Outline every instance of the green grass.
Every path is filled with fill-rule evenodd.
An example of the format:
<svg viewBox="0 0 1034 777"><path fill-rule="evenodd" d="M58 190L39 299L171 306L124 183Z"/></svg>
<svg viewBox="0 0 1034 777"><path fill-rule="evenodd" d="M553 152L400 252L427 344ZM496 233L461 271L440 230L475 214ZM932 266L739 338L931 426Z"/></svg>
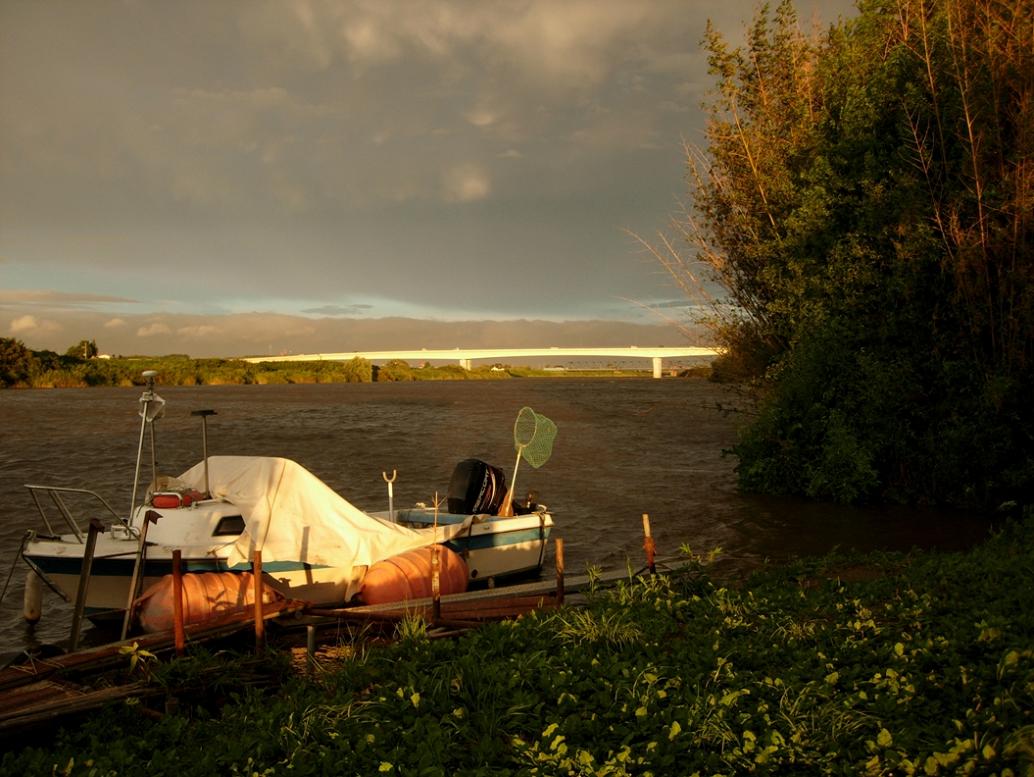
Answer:
<svg viewBox="0 0 1034 777"><path fill-rule="evenodd" d="M593 592L586 607L544 611L450 640L432 640L412 624L395 644L350 652L351 658L307 677L278 670L274 655L260 683L253 659L192 658L153 668L153 676L178 698L178 712L154 718L140 715L138 705L118 703L78 727L54 731L54 745L9 751L0 762L3 774L148 775L240 774L539 775L684 775L1034 774L1034 511L971 551L958 554L922 553L810 559L762 570L743 586L724 586L695 561L677 572Z"/></svg>

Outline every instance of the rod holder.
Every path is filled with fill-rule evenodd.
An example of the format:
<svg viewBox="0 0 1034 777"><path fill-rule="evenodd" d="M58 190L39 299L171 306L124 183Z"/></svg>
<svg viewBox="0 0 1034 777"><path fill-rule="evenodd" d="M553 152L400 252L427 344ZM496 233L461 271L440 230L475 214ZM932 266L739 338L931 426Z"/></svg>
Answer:
<svg viewBox="0 0 1034 777"><path fill-rule="evenodd" d="M393 469L390 479L387 475L386 471L382 471L382 479L386 482L388 495L389 519L391 522L395 522L395 517L393 501L393 485L397 478L397 470Z"/></svg>

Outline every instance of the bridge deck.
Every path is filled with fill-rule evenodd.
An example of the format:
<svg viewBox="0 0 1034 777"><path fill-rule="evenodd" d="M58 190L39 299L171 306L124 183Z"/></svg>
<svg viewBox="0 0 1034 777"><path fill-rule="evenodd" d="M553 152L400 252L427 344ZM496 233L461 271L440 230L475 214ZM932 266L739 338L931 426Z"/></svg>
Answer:
<svg viewBox="0 0 1034 777"><path fill-rule="evenodd" d="M717 356L720 351L716 348L696 346L675 347L669 346L648 347L628 346L624 347L573 347L511 348L464 348L442 349L382 350L248 357L243 360L251 363L297 361L348 361L356 357L375 362L393 360L462 361L477 359L499 360L514 357L540 357L544 356L571 357L673 358Z"/></svg>

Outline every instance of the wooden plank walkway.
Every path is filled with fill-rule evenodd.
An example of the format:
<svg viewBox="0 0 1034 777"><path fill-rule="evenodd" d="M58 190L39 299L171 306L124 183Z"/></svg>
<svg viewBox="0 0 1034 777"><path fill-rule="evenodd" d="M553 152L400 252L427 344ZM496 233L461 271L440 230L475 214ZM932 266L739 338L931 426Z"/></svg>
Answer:
<svg viewBox="0 0 1034 777"><path fill-rule="evenodd" d="M44 658L31 658L25 663L6 667L0 671L0 736L7 736L26 727L97 708L117 699L161 695L165 690L146 683L132 682L96 687L77 682L89 676L97 676L126 664L128 660L123 647L135 645L158 656L175 650L173 632L159 632L61 655ZM185 630L188 644L220 639L253 628L254 621L253 612L249 609L215 621L187 626ZM263 618L268 619L300 612L306 605L296 601L278 601L264 605Z"/></svg>
<svg viewBox="0 0 1034 777"><path fill-rule="evenodd" d="M30 658L25 663L0 669L0 737L7 738L24 729L97 708L119 699L162 695L165 690L143 682L125 682L93 687L85 682L128 663L124 648L133 644L156 655L171 654L174 648L173 632L159 632L52 657ZM486 622L514 618L534 610L558 607L556 581L544 579L521 584L482 589L440 597L439 635L451 635ZM287 631L313 625L325 627L340 622L376 623L388 626L417 615L431 621L434 603L428 598L396 603L335 609L309 607L302 601L278 601L264 605L263 619ZM211 622L186 626L187 645L226 638L253 628L253 613L249 609ZM565 603L577 604L581 593L593 586L604 587L629 578L628 569L592 575L569 576L564 580Z"/></svg>

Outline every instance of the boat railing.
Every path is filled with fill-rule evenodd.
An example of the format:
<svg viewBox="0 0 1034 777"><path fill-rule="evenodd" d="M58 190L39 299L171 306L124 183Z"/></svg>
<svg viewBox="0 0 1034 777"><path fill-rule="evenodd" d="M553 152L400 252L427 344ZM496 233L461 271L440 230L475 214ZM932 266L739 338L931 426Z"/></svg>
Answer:
<svg viewBox="0 0 1034 777"><path fill-rule="evenodd" d="M81 543L85 542L82 530L79 523L68 506L65 496L76 495L90 497L98 503L116 520L123 525L127 525L125 520L119 515L103 496L92 490L80 488L26 484L26 488L30 491L32 498L49 534L56 536L56 533L40 496L49 497L67 526Z"/></svg>

